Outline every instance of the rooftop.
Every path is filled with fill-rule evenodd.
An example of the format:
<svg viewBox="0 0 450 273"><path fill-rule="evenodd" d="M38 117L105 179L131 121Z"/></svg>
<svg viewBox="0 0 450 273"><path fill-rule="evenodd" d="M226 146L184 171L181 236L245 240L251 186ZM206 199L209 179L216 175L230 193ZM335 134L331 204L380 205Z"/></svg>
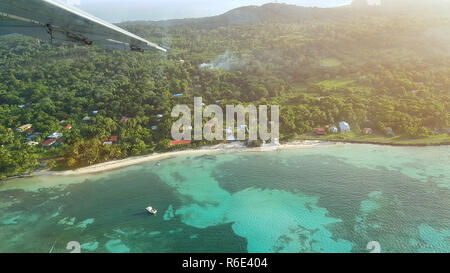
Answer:
<svg viewBox="0 0 450 273"><path fill-rule="evenodd" d="M187 144L191 144L191 141L189 140L172 140L170 144L171 146L180 145Z"/></svg>

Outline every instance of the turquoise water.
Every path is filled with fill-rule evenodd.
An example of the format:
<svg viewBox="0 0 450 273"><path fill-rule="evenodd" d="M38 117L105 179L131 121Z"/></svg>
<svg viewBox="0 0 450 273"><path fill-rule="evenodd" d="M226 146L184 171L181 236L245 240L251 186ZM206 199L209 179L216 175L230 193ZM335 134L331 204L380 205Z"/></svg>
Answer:
<svg viewBox="0 0 450 273"><path fill-rule="evenodd" d="M398 147L348 144L326 145L274 152L249 152L218 154L192 154L162 160L160 167L151 162L95 175L68 177L39 177L10 181L0 187L0 252L70 252L66 248L67 242L76 241L80 243L82 252L354 252L367 252L366 247L370 241L380 242L382 252L450 252L450 147ZM143 208L150 205L160 210L157 216L149 216Z"/></svg>

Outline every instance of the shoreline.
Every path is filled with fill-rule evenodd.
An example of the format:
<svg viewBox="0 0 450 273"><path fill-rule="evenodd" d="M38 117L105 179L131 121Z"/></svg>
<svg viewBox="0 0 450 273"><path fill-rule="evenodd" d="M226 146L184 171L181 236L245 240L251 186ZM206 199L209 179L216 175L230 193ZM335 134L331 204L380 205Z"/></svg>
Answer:
<svg viewBox="0 0 450 273"><path fill-rule="evenodd" d="M340 143L359 144L366 144L387 146L410 147L420 147L443 146L450 146L450 138L444 139L419 139L401 140L381 138L346 138L338 139L340 138L326 138L305 136L301 137L295 140L302 141L308 140L313 141L319 141Z"/></svg>
<svg viewBox="0 0 450 273"><path fill-rule="evenodd" d="M153 154L140 156L130 157L123 159L110 161L80 168L75 170L55 171L43 170L45 171L40 171L27 175L6 179L8 180L22 178L44 176L74 176L99 173L123 168L151 161L168 158L176 156L194 154L232 153L243 152L265 152L294 149L310 147L326 144L336 144L338 142L317 140L307 140L305 141L288 143L277 146L255 147L248 147L242 144L221 144L213 146L205 146L198 149L192 149Z"/></svg>
<svg viewBox="0 0 450 273"><path fill-rule="evenodd" d="M293 140L284 144L278 146L254 147L248 147L241 143L237 143L219 144L211 146L204 146L197 149L191 149L152 154L132 157L100 163L72 170L56 171L44 170L7 178L0 181L0 185L6 181L25 178L44 176L75 176L93 174L105 172L123 168L151 161L155 161L159 159L164 159L181 155L198 154L230 153L245 152L263 152L278 151L326 145L364 144L373 145L409 147L418 147L439 146L450 145L450 142L434 143L401 143L381 142L359 139L325 139L310 137Z"/></svg>

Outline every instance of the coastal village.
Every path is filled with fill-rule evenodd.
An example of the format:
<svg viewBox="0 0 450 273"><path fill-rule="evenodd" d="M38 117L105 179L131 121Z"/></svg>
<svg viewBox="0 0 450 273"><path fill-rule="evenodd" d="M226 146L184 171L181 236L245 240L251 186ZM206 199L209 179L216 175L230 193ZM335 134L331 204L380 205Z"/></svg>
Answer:
<svg viewBox="0 0 450 273"><path fill-rule="evenodd" d="M17 128L15 132L23 137L23 141L30 146L40 146L47 149L54 147L61 147L64 143L64 137L65 133L71 130L73 126L62 119L60 122L61 130L45 136L42 132L39 132L34 129L32 124L25 124ZM316 135L317 137L334 136L340 135L344 136L351 133L352 130L348 122L342 121L337 125L329 125L322 127L315 128L310 135ZM235 132L241 132L248 133L247 125L238 125L235 129L229 128L224 129L225 137L224 143L235 143L240 142L235 139ZM191 140L171 140L168 147L182 146L179 148L187 148L191 145ZM119 144L120 140L118 135L111 135L108 139L104 139L103 146L109 146ZM366 137L374 136L374 130L371 128L363 128L359 134L361 137L368 136ZM386 129L381 135L386 138L390 138L395 137L395 132L391 127L387 127ZM267 143L263 141L258 145L262 147L273 146L277 146L280 144L278 138L273 140L273 143ZM91 116L87 116L82 119L82 122L90 122L98 113L98 111L93 111ZM131 117L123 116L118 123L121 125L132 119ZM42 162L40 166L42 168L48 167L44 160L41 160ZM158 129L158 125L153 125L151 129L154 131ZM157 115L158 120L162 118L162 114ZM450 130L446 133L450 134Z"/></svg>
<svg viewBox="0 0 450 273"><path fill-rule="evenodd" d="M334 125L317 128L314 129L314 133L319 136L342 133L349 133L351 132L351 128L349 124L345 121L341 121L338 126L338 127ZM374 135L374 130L371 128L364 128L361 130L361 134L365 136L370 136ZM395 135L394 130L390 127L386 127L386 129L383 135L383 136L388 137L395 137Z"/></svg>
<svg viewBox="0 0 450 273"><path fill-rule="evenodd" d="M331 124L315 128L310 132L304 133L304 138L312 137L327 140L331 139L335 140L344 139L348 139L350 136L368 140L375 137L386 139L391 139L397 136L393 127L387 127L383 130L375 130L369 127L360 128L356 125L354 129L347 121L343 120L336 124ZM72 129L74 125L64 120L60 120L60 130L45 136L42 132L36 131L32 124L25 124L18 127L15 131L22 137L24 142L30 146L40 146L44 148L59 147L64 144L65 134ZM241 132L248 133L247 125L239 125L234 128L224 128L225 142L232 142L236 141L235 134ZM120 137L117 135L112 135L107 138L103 139L102 146L110 146L120 144ZM92 110L89 115L84 116L81 120L82 123L88 124L92 122L101 110ZM182 145L187 146L191 144L191 140L171 140L168 147L178 146ZM437 135L450 135L450 128L444 129L428 128ZM157 131L159 128L159 122L164 116L162 113L155 116L157 122L151 126L151 131ZM184 91L181 91L172 93L172 99L183 99L186 95ZM123 116L116 122L121 126L133 118L127 116ZM200 75L194 75L193 79L200 83ZM276 139L272 144L279 145L279 139ZM26 105L18 105L21 109L26 108ZM265 140L259 144L262 146L266 145ZM222 100L218 99L215 101L218 105ZM178 63L183 64L184 60L180 59ZM370 120L365 123L371 124ZM204 102L201 106L205 106Z"/></svg>
<svg viewBox="0 0 450 273"><path fill-rule="evenodd" d="M397 135L395 128L390 126L384 127L376 126L374 122L367 120L363 126L349 122L344 119L334 124L330 124L310 129L302 134L296 136L299 138L285 137L277 138L267 144L266 141L238 141L236 137L237 133L248 135L249 131L247 125L238 125L234 128L224 127L224 139L223 143L239 143L239 145L246 145L252 147L275 147L280 145L280 140L286 141L291 140L315 140L352 142L390 144L394 143L386 141L401 141L401 135ZM15 129L16 137L20 138L22 142L30 146L38 148L39 156L40 168L48 168L47 162L60 160L65 150L69 150L73 144L70 141L70 135L72 130L83 126L84 128L95 127L96 120L103 117L102 109L90 110L89 114L81 116L76 120L60 120L59 125L55 127L49 132L41 132L32 124L23 124ZM115 125L116 129L109 131L110 135L104 135L97 137L101 145L107 149L108 147L121 149L122 145L126 145L128 140L121 139L120 128L126 126L129 121L136 118L129 116L123 116L114 120L110 119ZM198 147L199 143L188 140L171 140L167 133L160 133L159 139L165 140L164 145L159 146L158 151L167 150L194 148ZM146 124L146 130L153 132L157 134L160 130L162 119L166 123L164 127L170 125L166 112L161 111L161 113L152 115L150 123ZM172 91L170 96L176 103L180 103L188 97L185 90ZM437 135L450 135L450 129L436 129L428 128ZM194 80L200 83L200 75L193 75ZM102 159L106 161L121 158L121 156ZM215 99L216 104L222 103L223 99ZM19 105L20 110L26 108L26 105ZM153 152L153 150L149 150L142 153L148 153ZM272 122L268 122L269 129ZM201 145L208 145L204 141ZM201 106L206 106L204 102ZM74 154L79 155L78 151ZM192 127L183 129L192 129ZM210 128L212 132L215 129ZM13 131L10 127L8 130ZM68 166L71 168L75 166Z"/></svg>
<svg viewBox="0 0 450 273"><path fill-rule="evenodd" d="M36 146L40 145L45 148L58 147L64 143L64 134L73 128L72 125L61 119L60 123L62 131L54 132L50 135L44 136L42 132L35 131L32 124L25 124L16 128L16 133L21 135L25 143L31 146ZM343 134L343 135L351 133L352 130L348 122L342 121L337 125L327 125L323 127L314 128L314 130L310 133L318 136L322 136ZM235 134L237 132L241 132L248 133L247 125L238 125L235 129L229 128L224 129L226 143L236 141ZM396 136L394 129L387 126L384 132L377 132L380 137L391 138ZM114 145L119 143L119 136L115 135L111 135L109 138L104 140L103 145L104 146ZM355 132L361 136L374 136L376 132L371 128L362 128L359 133ZM191 140L172 140L169 146L186 145L191 144ZM123 124L133 118L123 116L118 123ZM442 134L442 133L450 135L450 129L444 130L436 130L436 134ZM87 116L82 119L82 122L88 122L92 120L94 116ZM152 131L158 130L158 125L153 125L151 128ZM162 113L157 115L158 120L162 118ZM93 111L92 114L97 115L99 111ZM276 143L280 142L277 138ZM181 96L183 94L177 94Z"/></svg>
<svg viewBox="0 0 450 273"><path fill-rule="evenodd" d="M17 128L16 127L16 132L24 137L24 142L31 146L35 146L40 145L45 148L61 146L64 142L64 133L72 129L72 124L67 124L64 120L60 121L61 127L61 132L54 132L47 136L43 136L43 133L35 131L32 124L25 124ZM314 134L320 136L337 134L342 133L351 133L351 126L345 121L341 121L338 126L334 125L316 128L314 130ZM224 131L226 136L225 141L229 142L236 141L234 132L238 132L242 131L246 133L248 130L247 125L238 125L235 129L229 128L224 129ZM104 146L117 144L120 138L116 135L112 135L102 143ZM191 144L191 140L171 140L170 146L184 145ZM370 128L363 128L360 134L369 136L374 134L374 131ZM394 131L391 127L387 127L385 133L385 137L394 137L395 135ZM129 121L132 118L124 116L120 119L119 124ZM87 116L81 121L87 122L92 120L92 117ZM153 131L158 129L157 124L151 127ZM93 114L97 114L99 111L93 111ZM162 118L162 113L156 116Z"/></svg>

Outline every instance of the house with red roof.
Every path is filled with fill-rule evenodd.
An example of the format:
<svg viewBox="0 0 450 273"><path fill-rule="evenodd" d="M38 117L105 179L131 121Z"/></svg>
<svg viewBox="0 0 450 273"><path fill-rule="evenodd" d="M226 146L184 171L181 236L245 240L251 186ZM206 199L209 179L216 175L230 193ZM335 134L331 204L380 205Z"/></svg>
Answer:
<svg viewBox="0 0 450 273"><path fill-rule="evenodd" d="M130 120L130 118L125 116L123 116L120 121L120 123L126 122L126 121Z"/></svg>
<svg viewBox="0 0 450 273"><path fill-rule="evenodd" d="M45 147L50 147L56 143L56 139L51 138L53 139L48 139L42 143L42 146Z"/></svg>
<svg viewBox="0 0 450 273"><path fill-rule="evenodd" d="M314 130L315 134L320 135L325 135L326 133L326 129L324 128L315 128Z"/></svg>
<svg viewBox="0 0 450 273"><path fill-rule="evenodd" d="M183 145L191 144L191 140L173 140L170 142L170 146Z"/></svg>

